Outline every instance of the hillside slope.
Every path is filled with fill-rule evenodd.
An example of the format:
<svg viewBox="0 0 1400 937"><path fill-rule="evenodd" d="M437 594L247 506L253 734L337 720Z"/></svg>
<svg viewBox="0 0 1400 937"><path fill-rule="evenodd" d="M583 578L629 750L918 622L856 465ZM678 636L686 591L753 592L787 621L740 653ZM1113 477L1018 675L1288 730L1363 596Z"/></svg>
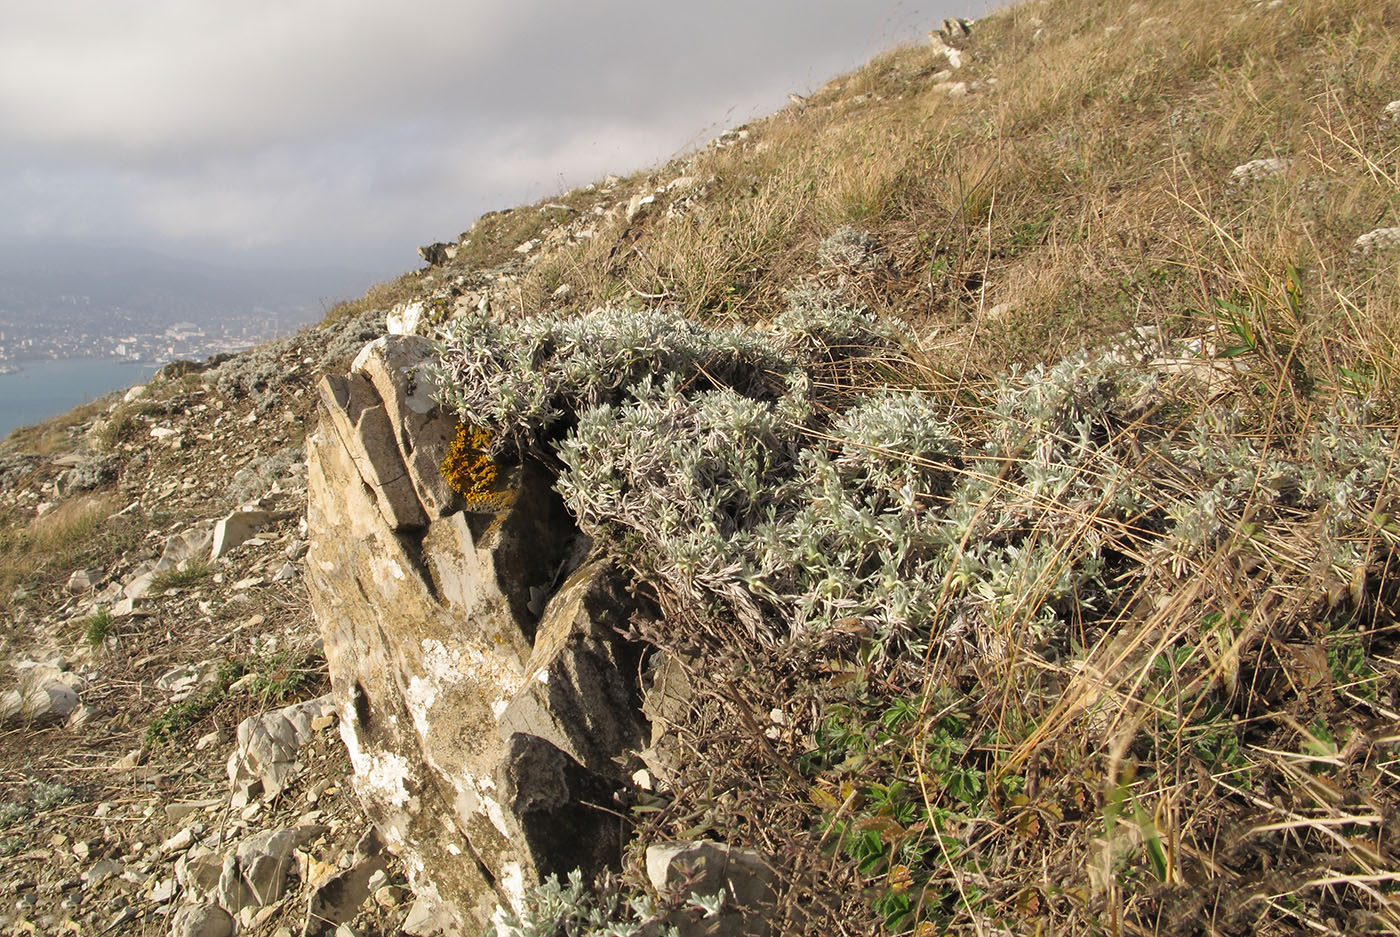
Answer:
<svg viewBox="0 0 1400 937"><path fill-rule="evenodd" d="M14 660L73 656L98 722L8 728L0 852L16 855L14 926L164 933L174 872L161 800L211 797L228 741L186 750L247 714L321 689L292 517L215 567L190 564L135 616L110 617L113 601L160 545L253 497L304 490L295 470L312 381L392 314L444 339L445 401L497 440L490 457L545 459L580 526L611 547L661 613L640 637L690 666L700 703L673 717L689 770L635 809L635 855L598 894L534 911L542 934L587 903L646 892L640 849L648 842L706 836L763 852L781 875L780 931L833 933L1395 933L1399 929L1397 810L1400 682L1395 605L1396 332L1400 303L1400 13L1379 0L1052 2L1023 3L919 46L899 49L674 163L480 218L457 243L425 249L430 265L339 306L319 329L208 372L154 382L148 395L12 435L0 457L0 603ZM263 815L201 806L210 825L320 824L301 796L346 768L338 752L316 753L317 768ZM337 825L306 853L325 864L347 854L364 821L343 798L321 808ZM167 673L226 657L260 678L240 685L214 666L190 707L170 695ZM132 888L96 875L103 904L63 903L91 857L126 863ZM397 933L404 908L362 909L355 933ZM269 934L306 913L285 899L240 932ZM34 812L54 783L67 790L58 813ZM68 585L77 569L91 569L92 592Z"/></svg>

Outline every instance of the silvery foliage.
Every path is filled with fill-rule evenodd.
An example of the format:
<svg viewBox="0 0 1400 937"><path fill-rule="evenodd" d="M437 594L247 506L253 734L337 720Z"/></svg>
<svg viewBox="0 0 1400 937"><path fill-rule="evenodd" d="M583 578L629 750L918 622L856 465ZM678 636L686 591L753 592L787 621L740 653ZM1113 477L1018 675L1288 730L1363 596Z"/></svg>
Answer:
<svg viewBox="0 0 1400 937"><path fill-rule="evenodd" d="M442 401L469 422L496 431L501 439L527 445L547 436L561 423L582 410L620 400L631 386L654 376L673 374L692 380L704 375L711 379L755 384L755 375L786 371L794 366L762 337L740 329L708 329L666 310L629 311L610 309L575 318L540 316L499 324L484 314L465 315L450 322L441 339Z"/></svg>
<svg viewBox="0 0 1400 937"><path fill-rule="evenodd" d="M663 923L665 914L650 897L644 894L630 894L625 898L615 889L603 889L601 893L586 886L579 871L570 871L565 884L553 875L527 893L522 907L518 912L506 911L483 931L483 937L640 937L676 937L678 931L675 926ZM725 891L709 896L692 895L681 906L683 910L699 910L706 919L717 917L723 908Z"/></svg>
<svg viewBox="0 0 1400 937"><path fill-rule="evenodd" d="M1392 469L1395 456L1394 439L1372 424L1366 402L1343 402L1330 409L1295 440L1262 439L1240 430L1238 413L1207 411L1170 448L1170 459L1194 480L1191 492L1170 502L1166 509L1170 527L1156 549L1178 575L1193 565L1208 563L1223 550L1256 550L1265 530L1307 525L1306 537L1314 551L1314 569L1329 570L1344 580L1365 568L1377 518L1394 496Z"/></svg>
<svg viewBox="0 0 1400 937"><path fill-rule="evenodd" d="M819 287L805 287L787 292L788 309L774 318L771 328L772 340L803 362L808 364L857 358L888 351L900 347L908 330L897 320L879 318L863 307L851 303L839 292Z"/></svg>
<svg viewBox="0 0 1400 937"><path fill-rule="evenodd" d="M1355 534L1386 482L1390 442L1366 425L1362 409L1331 414L1286 452L1235 432L1231 411L1176 402L1168 417L1158 370L1122 350L1080 355L1002 379L989 410L977 415L974 439L965 439L939 400L913 390L872 389L852 402L825 397L811 375L851 355L895 348L897 327L825 294L795 294L792 308L764 333L704 328L667 313L606 313L569 323L551 319L458 330L443 352L452 402L466 418L505 434L540 440L555 423L570 427L551 439L563 468L557 486L583 530L618 541L632 564L695 614L742 622L751 634L799 634L835 628L864 629L886 653L954 640L999 657L1009 640L1033 643L1054 635L1063 619L1106 613L1128 581L1109 556L1145 555L1178 572L1203 565L1249 509L1257 525L1321 511L1327 561L1348 569L1360 563ZM765 368L766 380L743 382L743 368ZM696 380L723 371L727 380Z"/></svg>
<svg viewBox="0 0 1400 937"><path fill-rule="evenodd" d="M1117 586L1107 580L1102 551L1127 518L1142 513L1144 483L1133 470L1134 455L1109 432L1118 412L1139 408L1154 388L1150 374L1114 379L1117 362L1082 357L1005 380L976 446L961 439L939 401L913 390L874 390L834 417L818 420L812 387L799 375L777 401L759 402L725 391L687 395L674 381L659 381L637 389L628 403L588 411L561 445L560 491L586 529L622 531L639 566L698 608L734 616L755 631L806 631L859 625L874 635L880 648L919 646L931 635L965 641L995 654L1009 625L1026 627L1032 640L1045 637L1063 600L1091 609L1110 599Z"/></svg>
<svg viewBox="0 0 1400 937"><path fill-rule="evenodd" d="M821 241L816 252L817 259L821 266L844 270L854 270L863 267L872 260L875 250L875 243L869 234L849 226L842 226Z"/></svg>
<svg viewBox="0 0 1400 937"><path fill-rule="evenodd" d="M864 621L885 635L927 627L938 585L926 575L936 558L940 533L930 502L930 494L946 487L958 445L931 400L915 393L872 393L825 427L815 425L806 380L795 376L786 395L773 402L754 401L725 388L688 397L673 379L639 388L630 402L588 411L561 444L560 492L585 528L624 530L646 571L698 607L736 617L754 633L768 633L780 622L790 629L829 627L846 619ZM609 454L597 458L605 439Z"/></svg>

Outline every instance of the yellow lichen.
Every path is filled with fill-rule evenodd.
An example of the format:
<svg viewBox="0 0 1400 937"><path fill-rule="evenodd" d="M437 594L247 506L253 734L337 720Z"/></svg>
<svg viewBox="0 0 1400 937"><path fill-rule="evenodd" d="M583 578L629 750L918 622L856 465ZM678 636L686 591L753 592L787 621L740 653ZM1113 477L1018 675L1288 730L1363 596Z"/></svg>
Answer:
<svg viewBox="0 0 1400 937"><path fill-rule="evenodd" d="M440 466L442 474L452 488L467 498L494 493L499 469L490 454L492 439L488 431L468 423L460 423L454 439Z"/></svg>

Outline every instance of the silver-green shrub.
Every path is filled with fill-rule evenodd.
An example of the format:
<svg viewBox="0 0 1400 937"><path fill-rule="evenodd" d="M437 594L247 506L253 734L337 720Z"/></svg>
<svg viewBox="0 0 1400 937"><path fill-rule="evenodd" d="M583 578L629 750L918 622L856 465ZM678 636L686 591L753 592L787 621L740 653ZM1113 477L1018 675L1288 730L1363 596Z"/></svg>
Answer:
<svg viewBox="0 0 1400 937"><path fill-rule="evenodd" d="M526 893L522 906L518 911L505 911L483 931L483 937L677 937L678 928L667 922L668 912L645 894L619 887L615 879L591 888L585 884L579 871L574 869L563 883L553 874ZM716 918L724 906L726 893L721 889L717 894L705 896L692 894L685 901L676 896L673 906L684 912L699 912L706 919Z"/></svg>
<svg viewBox="0 0 1400 937"><path fill-rule="evenodd" d="M554 429L581 411L622 400L630 388L651 379L673 374L687 381L738 385L752 393L793 368L795 363L764 336L738 329L705 328L670 310L627 311L610 309L579 317L540 316L499 324L483 314L464 316L450 322L441 337L442 400L469 422L496 430L499 439L527 445L549 437Z"/></svg>
<svg viewBox="0 0 1400 937"><path fill-rule="evenodd" d="M1363 564L1364 528L1389 482L1391 441L1367 423L1364 408L1337 409L1297 437L1269 445L1236 432L1231 410L1167 390L1167 371L1119 349L1005 376L987 408L950 417L946 404L918 391L872 387L861 395L834 394L812 376L851 354L893 353L900 328L828 294L795 295L793 308L765 331L707 329L669 313L599 313L574 321L539 318L501 327L479 320L459 325L444 346L445 399L467 419L521 442L549 441L562 467L558 488L583 530L618 545L630 564L696 617L738 622L752 635L791 635L859 625L884 653L953 641L996 657L1009 641L1035 643L1063 632L1062 623L1105 615L1145 569L1200 569L1245 523L1280 531L1316 517L1321 561L1342 575Z"/></svg>

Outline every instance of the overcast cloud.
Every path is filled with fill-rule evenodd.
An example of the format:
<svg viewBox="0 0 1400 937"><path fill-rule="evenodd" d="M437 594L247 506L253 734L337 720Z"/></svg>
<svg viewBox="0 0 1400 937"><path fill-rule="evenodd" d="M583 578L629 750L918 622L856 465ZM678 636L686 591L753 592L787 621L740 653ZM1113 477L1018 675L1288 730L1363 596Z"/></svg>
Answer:
<svg viewBox="0 0 1400 937"><path fill-rule="evenodd" d="M946 15L980 15L985 6L962 0L910 3L891 0L717 0L702 5L632 0L513 2L397 0L120 0L0 0L0 239L62 237L149 247L172 254L233 262L354 265L381 277L413 266L415 245L453 237L483 211L512 205L600 177L652 165L699 145L728 126L783 106L788 91L805 92L900 41L918 38Z"/></svg>

